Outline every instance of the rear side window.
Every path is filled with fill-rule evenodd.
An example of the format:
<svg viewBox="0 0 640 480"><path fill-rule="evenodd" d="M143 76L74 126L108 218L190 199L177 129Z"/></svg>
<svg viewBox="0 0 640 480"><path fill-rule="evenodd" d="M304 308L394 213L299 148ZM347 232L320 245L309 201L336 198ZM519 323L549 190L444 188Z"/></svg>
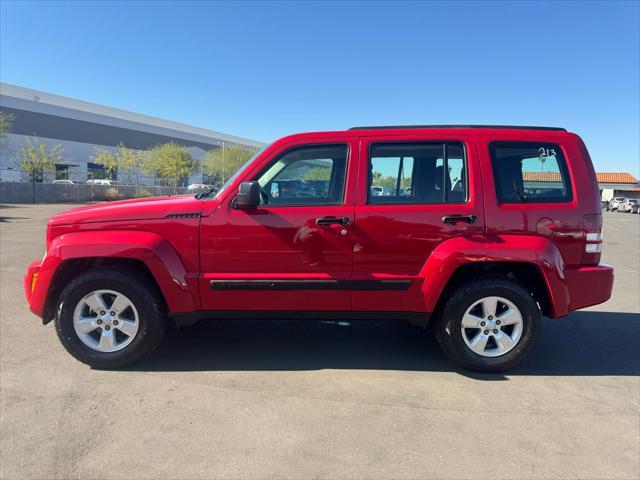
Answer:
<svg viewBox="0 0 640 480"><path fill-rule="evenodd" d="M499 201L503 203L547 203L568 202L572 200L572 194L566 162L561 148L557 144L547 143L519 142L494 142L489 144L497 196Z"/></svg>
<svg viewBox="0 0 640 480"><path fill-rule="evenodd" d="M467 197L466 164L463 145L458 143L422 142L418 143L377 143L370 146L369 163L368 204L417 204L465 202Z"/></svg>

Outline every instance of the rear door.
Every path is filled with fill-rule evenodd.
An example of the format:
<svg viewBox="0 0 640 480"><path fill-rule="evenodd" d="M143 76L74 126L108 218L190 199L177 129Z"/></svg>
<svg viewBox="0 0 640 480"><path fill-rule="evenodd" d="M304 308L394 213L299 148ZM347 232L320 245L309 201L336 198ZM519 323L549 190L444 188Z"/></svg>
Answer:
<svg viewBox="0 0 640 480"><path fill-rule="evenodd" d="M432 134L427 135L363 137L360 143L360 159L354 230L354 270L352 285L352 309L363 311L409 311L423 283L421 272L429 256L440 243L457 236L483 235L484 219L476 145L470 137Z"/></svg>

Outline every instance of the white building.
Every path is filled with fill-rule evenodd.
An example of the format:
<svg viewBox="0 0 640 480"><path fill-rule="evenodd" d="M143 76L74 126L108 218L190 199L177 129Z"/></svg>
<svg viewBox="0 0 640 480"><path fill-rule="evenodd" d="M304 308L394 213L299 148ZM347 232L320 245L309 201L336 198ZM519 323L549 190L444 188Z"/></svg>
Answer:
<svg viewBox="0 0 640 480"><path fill-rule="evenodd" d="M0 109L13 117L10 132L0 158L0 181L24 181L24 174L20 169L19 152L30 138L32 142L45 143L50 147L62 145L64 160L57 164L51 176L55 178L68 178L82 183L89 178L105 178L102 166L93 163L91 159L97 148L114 149L120 144L136 150L144 150L172 141L187 147L194 158L200 160L208 150L236 145L255 150L263 146L261 142L153 117L7 84L0 83ZM202 183L202 172L196 172L187 180L191 183ZM152 184L155 179L141 176L141 184Z"/></svg>

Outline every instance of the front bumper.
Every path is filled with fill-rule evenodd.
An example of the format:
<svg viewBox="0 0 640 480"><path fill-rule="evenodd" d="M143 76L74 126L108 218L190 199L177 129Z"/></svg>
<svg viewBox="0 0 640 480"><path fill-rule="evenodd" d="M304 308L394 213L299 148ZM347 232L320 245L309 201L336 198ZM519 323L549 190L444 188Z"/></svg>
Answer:
<svg viewBox="0 0 640 480"><path fill-rule="evenodd" d="M45 301L39 302L40 293L43 289L37 287L41 286L41 282L40 273L42 265L42 260L31 263L28 267L24 279L24 290L26 299L29 304L31 311L42 318L44 302Z"/></svg>
<svg viewBox="0 0 640 480"><path fill-rule="evenodd" d="M570 298L570 309L571 311L606 302L611 296L614 279L614 270L610 265L603 264L570 269L565 270L565 276Z"/></svg>

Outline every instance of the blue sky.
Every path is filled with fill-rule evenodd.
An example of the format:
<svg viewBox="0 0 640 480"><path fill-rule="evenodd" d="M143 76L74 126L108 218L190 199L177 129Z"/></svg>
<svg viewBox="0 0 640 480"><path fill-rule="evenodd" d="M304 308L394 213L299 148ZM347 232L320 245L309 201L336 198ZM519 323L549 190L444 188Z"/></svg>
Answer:
<svg viewBox="0 0 640 480"><path fill-rule="evenodd" d="M371 124L489 123L563 126L583 136L598 170L627 171L638 177L640 158L640 13L638 1L602 2L392 2L296 2L179 2L101 3L79 2L0 2L0 77L2 81L265 141L298 131L338 129Z"/></svg>

